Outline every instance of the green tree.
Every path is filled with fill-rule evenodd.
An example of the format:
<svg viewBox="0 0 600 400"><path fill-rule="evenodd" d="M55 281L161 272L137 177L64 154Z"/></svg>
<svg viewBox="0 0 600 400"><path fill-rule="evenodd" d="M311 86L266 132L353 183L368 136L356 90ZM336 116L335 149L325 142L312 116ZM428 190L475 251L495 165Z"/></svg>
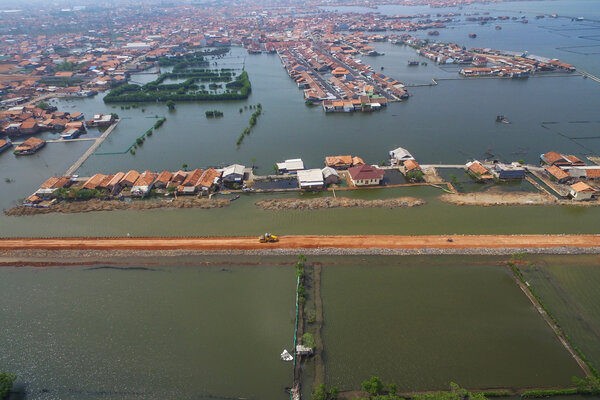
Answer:
<svg viewBox="0 0 600 400"><path fill-rule="evenodd" d="M314 392L312 394L312 400L336 400L339 394L339 390L337 387L333 387L329 390L325 384L321 384L316 387Z"/></svg>
<svg viewBox="0 0 600 400"><path fill-rule="evenodd" d="M373 396L381 394L383 390L384 386L383 382L382 381L379 377L373 376L367 381L363 381L361 385L362 390Z"/></svg>
<svg viewBox="0 0 600 400"><path fill-rule="evenodd" d="M302 342L305 346L309 347L314 350L316 346L315 340L313 335L311 333L307 332L305 332L302 337Z"/></svg>
<svg viewBox="0 0 600 400"><path fill-rule="evenodd" d="M0 399L2 399L6 397L11 389L12 389L15 379L16 381L16 376L14 375L9 374L5 373L0 373Z"/></svg>
<svg viewBox="0 0 600 400"><path fill-rule="evenodd" d="M37 107L43 110L47 110L52 107L47 103L45 102L41 102L37 104Z"/></svg>
<svg viewBox="0 0 600 400"><path fill-rule="evenodd" d="M182 169L185 170L188 168L188 165L185 163L182 164Z"/></svg>
<svg viewBox="0 0 600 400"><path fill-rule="evenodd" d="M174 111L175 109L175 107L176 103L172 100L168 100L166 103L166 105L170 111Z"/></svg>

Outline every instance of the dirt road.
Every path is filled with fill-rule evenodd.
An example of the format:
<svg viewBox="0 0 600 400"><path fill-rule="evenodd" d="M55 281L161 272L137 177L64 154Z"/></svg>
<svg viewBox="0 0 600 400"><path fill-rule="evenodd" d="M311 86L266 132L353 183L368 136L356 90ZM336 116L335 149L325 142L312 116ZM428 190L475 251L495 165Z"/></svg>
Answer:
<svg viewBox="0 0 600 400"><path fill-rule="evenodd" d="M259 244L256 237L220 237L198 238L80 238L32 239L0 239L0 250L24 250L28 249L51 250L251 250L282 249L354 248L361 249L377 248L388 249L451 249L514 248L549 248L568 247L581 248L600 247L600 235L464 235L452 236L452 241L448 241L449 236L411 236L389 235L367 236L326 236L307 235L303 236L282 236L279 243Z"/></svg>

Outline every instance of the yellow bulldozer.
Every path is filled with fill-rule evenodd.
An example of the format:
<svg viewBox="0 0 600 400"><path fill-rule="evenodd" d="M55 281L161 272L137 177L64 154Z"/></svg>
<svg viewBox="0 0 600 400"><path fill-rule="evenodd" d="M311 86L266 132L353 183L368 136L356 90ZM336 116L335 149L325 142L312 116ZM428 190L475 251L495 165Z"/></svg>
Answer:
<svg viewBox="0 0 600 400"><path fill-rule="evenodd" d="M262 243L272 243L277 242L279 241L279 237L270 233L265 233L259 237L259 242Z"/></svg>

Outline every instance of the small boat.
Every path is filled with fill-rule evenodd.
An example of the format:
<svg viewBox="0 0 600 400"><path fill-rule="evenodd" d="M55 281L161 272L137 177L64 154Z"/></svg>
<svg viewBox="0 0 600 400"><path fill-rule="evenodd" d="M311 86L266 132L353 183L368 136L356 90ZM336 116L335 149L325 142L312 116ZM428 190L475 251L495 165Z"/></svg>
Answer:
<svg viewBox="0 0 600 400"><path fill-rule="evenodd" d="M293 359L292 355L285 349L284 349L280 356L281 360L286 361L292 361Z"/></svg>
<svg viewBox="0 0 600 400"><path fill-rule="evenodd" d="M423 66L427 66L428 65L427 62L423 61L424 62L421 62L422 67Z"/></svg>
<svg viewBox="0 0 600 400"><path fill-rule="evenodd" d="M475 38L478 36L474 33L469 33L469 35L467 35L471 38Z"/></svg>
<svg viewBox="0 0 600 400"><path fill-rule="evenodd" d="M496 122L500 122L502 123L509 124L511 123L506 117L502 115L498 115L496 118Z"/></svg>
<svg viewBox="0 0 600 400"><path fill-rule="evenodd" d="M498 25L496 26L495 27L496 30L501 30L502 28L502 27Z"/></svg>
<svg viewBox="0 0 600 400"><path fill-rule="evenodd" d="M417 66L419 65L419 61L413 60L409 60L408 63L409 66Z"/></svg>

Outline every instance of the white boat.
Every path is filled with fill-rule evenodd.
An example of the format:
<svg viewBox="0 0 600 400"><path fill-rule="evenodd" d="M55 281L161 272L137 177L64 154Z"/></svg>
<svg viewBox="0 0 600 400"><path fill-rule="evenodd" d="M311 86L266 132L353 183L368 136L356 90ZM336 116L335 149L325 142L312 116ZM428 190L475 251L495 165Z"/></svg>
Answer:
<svg viewBox="0 0 600 400"><path fill-rule="evenodd" d="M291 361L293 360L293 356L285 349L284 349L280 356L281 360L286 361Z"/></svg>

